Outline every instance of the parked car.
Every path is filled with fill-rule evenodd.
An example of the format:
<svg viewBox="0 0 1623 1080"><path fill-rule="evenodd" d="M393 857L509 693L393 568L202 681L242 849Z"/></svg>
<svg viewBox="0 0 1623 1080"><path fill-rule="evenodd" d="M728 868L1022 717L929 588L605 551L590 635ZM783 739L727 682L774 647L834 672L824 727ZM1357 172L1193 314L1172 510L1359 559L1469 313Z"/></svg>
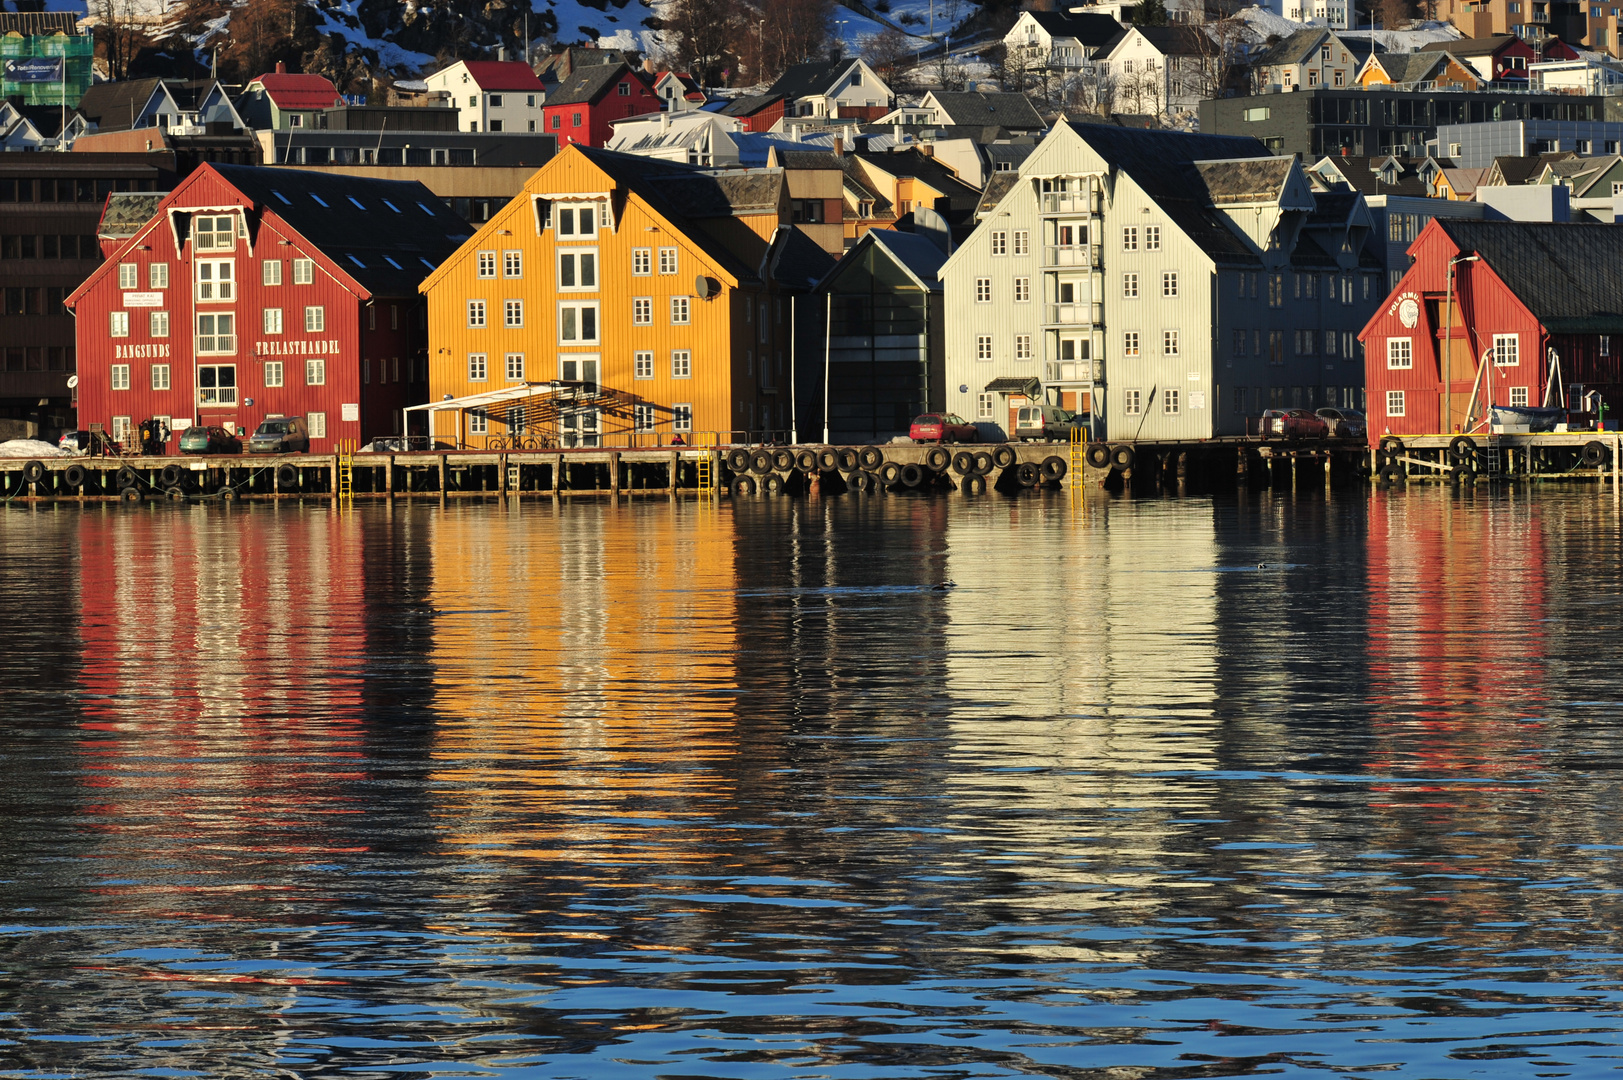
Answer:
<svg viewBox="0 0 1623 1080"><path fill-rule="evenodd" d="M1070 439L1072 430L1077 427L1086 430L1089 418L1087 414L1070 412L1056 406L1044 404L1021 407L1017 410L1013 437L1018 441L1066 441Z"/></svg>
<svg viewBox="0 0 1623 1080"><path fill-rule="evenodd" d="M1304 407L1279 410L1267 410L1262 415L1260 433L1265 437L1275 437L1291 439L1322 439L1328 437L1329 427L1323 419Z"/></svg>
<svg viewBox="0 0 1623 1080"><path fill-rule="evenodd" d="M91 452L92 442L92 433L86 430L64 432L59 439L58 445L59 449L78 455L86 455Z"/></svg>
<svg viewBox="0 0 1623 1080"><path fill-rule="evenodd" d="M273 416L265 418L250 438L248 450L252 453L292 453L309 451L309 439L307 426L303 416Z"/></svg>
<svg viewBox="0 0 1623 1080"><path fill-rule="evenodd" d="M1362 440L1366 437L1367 422L1364 414L1358 410L1329 407L1317 409L1315 414L1326 422L1331 436L1357 440Z"/></svg>
<svg viewBox="0 0 1623 1080"><path fill-rule="evenodd" d="M914 418L911 425L909 435L914 442L973 442L978 440L978 431L974 425L955 414L947 413L921 414Z"/></svg>
<svg viewBox="0 0 1623 1080"><path fill-rule="evenodd" d="M235 436L218 426L191 426L182 432L179 445L180 452L184 454L236 454L241 452L241 441Z"/></svg>

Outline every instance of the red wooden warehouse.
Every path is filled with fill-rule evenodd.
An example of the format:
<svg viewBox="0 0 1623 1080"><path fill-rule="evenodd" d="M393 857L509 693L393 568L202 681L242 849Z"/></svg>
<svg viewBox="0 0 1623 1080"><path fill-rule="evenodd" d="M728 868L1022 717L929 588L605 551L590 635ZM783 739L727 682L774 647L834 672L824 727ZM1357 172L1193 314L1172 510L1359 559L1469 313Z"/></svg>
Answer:
<svg viewBox="0 0 1623 1080"><path fill-rule="evenodd" d="M101 424L116 441L130 445L132 430L151 417L164 420L177 433L191 423L250 431L269 414L306 416L314 452L331 452L337 440L397 433L402 407L425 400L427 381L426 331L416 287L472 230L420 183L350 178L300 170L205 164L159 202L153 214L65 302L77 318L80 425Z"/></svg>
<svg viewBox="0 0 1623 1080"><path fill-rule="evenodd" d="M557 137L560 151L566 144L577 143L592 147L605 146L613 134L612 121L661 111L662 103L640 73L622 64L580 67L548 93L543 106L545 131Z"/></svg>
<svg viewBox="0 0 1623 1080"><path fill-rule="evenodd" d="M1613 225L1437 220L1428 225L1408 250L1415 261L1359 336L1365 345L1368 428L1372 445L1383 435L1441 434L1463 430L1474 393L1473 417L1480 421L1489 405L1582 408L1575 396L1597 392L1609 415L1623 406L1623 229Z"/></svg>

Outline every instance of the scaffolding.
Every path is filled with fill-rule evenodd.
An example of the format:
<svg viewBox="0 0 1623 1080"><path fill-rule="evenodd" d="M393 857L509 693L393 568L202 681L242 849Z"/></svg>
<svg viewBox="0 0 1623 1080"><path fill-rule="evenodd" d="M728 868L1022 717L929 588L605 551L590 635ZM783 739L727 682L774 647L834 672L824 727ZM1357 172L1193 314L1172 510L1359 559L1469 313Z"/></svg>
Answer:
<svg viewBox="0 0 1623 1080"><path fill-rule="evenodd" d="M91 84L94 39L89 35L71 36L60 33L48 36L25 36L14 31L0 37L0 97L16 100L25 105L52 105L76 107ZM62 58L62 77L44 81L33 81L34 70L28 71L29 77L13 78L24 73L14 62L44 58Z"/></svg>

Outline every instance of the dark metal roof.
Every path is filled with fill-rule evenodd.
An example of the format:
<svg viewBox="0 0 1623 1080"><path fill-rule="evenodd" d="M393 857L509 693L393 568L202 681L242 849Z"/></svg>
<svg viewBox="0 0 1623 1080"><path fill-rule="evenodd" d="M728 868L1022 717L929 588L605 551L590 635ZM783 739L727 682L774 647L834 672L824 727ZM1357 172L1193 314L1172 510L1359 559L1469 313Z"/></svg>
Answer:
<svg viewBox="0 0 1623 1080"><path fill-rule="evenodd" d="M783 99L783 94L773 93L769 94L741 97L730 102L719 110L720 114L729 116L742 117L751 116L777 102Z"/></svg>
<svg viewBox="0 0 1623 1080"><path fill-rule="evenodd" d="M1448 52L1458 57L1492 55L1509 45L1520 40L1515 35L1504 34L1472 39L1454 40L1427 43L1421 47L1421 52Z"/></svg>
<svg viewBox="0 0 1623 1080"><path fill-rule="evenodd" d="M1530 183L1538 179L1547 165L1577 156L1571 151L1555 151L1536 155L1495 157L1492 171L1496 171L1505 185L1517 185Z"/></svg>
<svg viewBox="0 0 1623 1080"><path fill-rule="evenodd" d="M157 77L95 84L88 88L81 99L77 110L89 120L96 123L99 131L116 131L129 130L154 95L164 91L164 80Z"/></svg>
<svg viewBox="0 0 1623 1080"><path fill-rule="evenodd" d="M771 150L778 166L786 169L809 170L843 170L843 161L834 154L826 152L784 150L775 146Z"/></svg>
<svg viewBox="0 0 1623 1080"><path fill-rule="evenodd" d="M1623 333L1623 228L1604 224L1467 221L1439 218L1435 221L1463 251L1478 253L1534 316L1552 333Z"/></svg>
<svg viewBox="0 0 1623 1080"><path fill-rule="evenodd" d="M1430 80L1438 68L1447 64L1451 54L1437 51L1425 52L1412 53L1389 53L1379 56L1377 62L1394 83L1404 84Z"/></svg>
<svg viewBox="0 0 1623 1080"><path fill-rule="evenodd" d="M825 94L851 66L859 62L854 58L842 58L833 60L809 62L791 66L768 89L768 95L780 95L788 99Z"/></svg>
<svg viewBox="0 0 1623 1080"><path fill-rule="evenodd" d="M772 278L790 288L813 288L835 264L835 258L814 242L800 228L782 227L774 238L767 262L768 271Z"/></svg>
<svg viewBox="0 0 1623 1080"><path fill-rule="evenodd" d="M1253 61L1256 67L1269 67L1296 64L1308 59L1330 35L1328 30L1311 28L1298 31L1278 41Z"/></svg>
<svg viewBox="0 0 1623 1080"><path fill-rule="evenodd" d="M1005 376L992 379L983 390L990 393L1017 394L1029 397L1036 397L1040 388L1040 381L1034 377Z"/></svg>
<svg viewBox="0 0 1623 1080"><path fill-rule="evenodd" d="M581 66L558 84L546 97L544 106L594 103L606 93L610 87L627 78L636 78L635 74L624 64Z"/></svg>
<svg viewBox="0 0 1623 1080"><path fill-rule="evenodd" d="M1107 15L1090 13L1072 14L1063 12L1043 11L1031 11L1031 17L1052 36L1076 38L1081 45L1097 48L1109 42L1121 33L1123 28L1119 22Z"/></svg>
<svg viewBox="0 0 1623 1080"><path fill-rule="evenodd" d="M941 109L947 122L956 125L998 125L1012 129L1042 129L1045 125L1028 97L1019 93L935 92L931 96Z"/></svg>

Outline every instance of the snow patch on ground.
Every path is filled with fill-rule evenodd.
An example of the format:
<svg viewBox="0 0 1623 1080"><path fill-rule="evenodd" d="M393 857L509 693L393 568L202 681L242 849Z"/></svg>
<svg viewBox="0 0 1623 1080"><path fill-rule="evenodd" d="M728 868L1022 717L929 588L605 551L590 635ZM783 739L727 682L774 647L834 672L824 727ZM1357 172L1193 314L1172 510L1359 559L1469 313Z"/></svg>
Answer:
<svg viewBox="0 0 1623 1080"><path fill-rule="evenodd" d="M69 452L43 441L27 439L18 439L0 442L0 458L24 458L31 459L65 457L74 456Z"/></svg>

